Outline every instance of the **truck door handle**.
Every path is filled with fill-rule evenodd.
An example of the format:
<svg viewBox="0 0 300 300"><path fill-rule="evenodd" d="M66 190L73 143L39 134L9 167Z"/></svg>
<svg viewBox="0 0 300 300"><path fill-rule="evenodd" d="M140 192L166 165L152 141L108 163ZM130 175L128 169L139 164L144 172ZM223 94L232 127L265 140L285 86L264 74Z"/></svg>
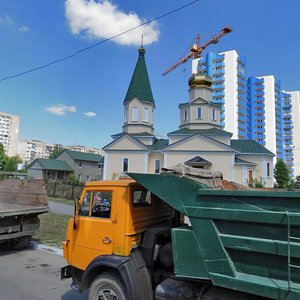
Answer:
<svg viewBox="0 0 300 300"><path fill-rule="evenodd" d="M104 237L102 240L104 244L108 244L112 243L112 240L108 237Z"/></svg>

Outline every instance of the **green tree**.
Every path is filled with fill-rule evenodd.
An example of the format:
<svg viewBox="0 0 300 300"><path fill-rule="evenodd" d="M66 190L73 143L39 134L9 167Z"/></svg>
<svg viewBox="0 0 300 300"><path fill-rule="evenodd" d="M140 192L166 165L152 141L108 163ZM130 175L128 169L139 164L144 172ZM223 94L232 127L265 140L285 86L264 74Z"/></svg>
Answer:
<svg viewBox="0 0 300 300"><path fill-rule="evenodd" d="M0 170L3 170L8 159L7 155L5 153L4 148L2 144L0 144Z"/></svg>
<svg viewBox="0 0 300 300"><path fill-rule="evenodd" d="M51 159L55 159L61 154L64 149L61 145L55 145L51 154L49 158Z"/></svg>
<svg viewBox="0 0 300 300"><path fill-rule="evenodd" d="M22 163L22 159L17 155L18 156L9 157L6 162L3 169L6 171L10 171L12 172L17 171L18 164L21 163Z"/></svg>
<svg viewBox="0 0 300 300"><path fill-rule="evenodd" d="M289 185L290 179L289 169L285 163L282 159L278 159L274 169L274 176L276 180L278 188L285 188Z"/></svg>

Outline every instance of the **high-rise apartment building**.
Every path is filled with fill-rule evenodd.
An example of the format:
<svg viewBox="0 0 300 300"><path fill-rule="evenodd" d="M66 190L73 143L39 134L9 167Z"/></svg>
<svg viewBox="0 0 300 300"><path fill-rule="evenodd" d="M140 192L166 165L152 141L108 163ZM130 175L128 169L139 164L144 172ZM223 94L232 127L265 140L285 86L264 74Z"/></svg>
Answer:
<svg viewBox="0 0 300 300"><path fill-rule="evenodd" d="M291 92L281 91L281 82L272 75L253 77L247 78L247 66L245 57L239 56L236 50L224 51L226 52L217 53L209 52L206 56L204 60L199 62L198 67L199 71L205 73L211 77L213 81L212 88L212 101L222 105L221 116L221 128L233 133L233 138L246 139L250 138L255 140L274 153L276 157L284 159L290 170L292 176L300 174L300 134L296 133L297 128L300 128L300 113L299 92ZM299 162L297 162L297 150L298 152ZM297 138L299 135L299 142Z"/></svg>
<svg viewBox="0 0 300 300"><path fill-rule="evenodd" d="M283 126L283 109L281 95L280 81L275 79L274 75L265 75L267 76L255 77L248 77L248 94L249 116L248 121L249 125L249 129L248 133L250 137L266 147L267 149L276 154L277 158L281 158L284 159Z"/></svg>
<svg viewBox="0 0 300 300"><path fill-rule="evenodd" d="M246 59L238 54L236 50L225 51L225 52L218 53L208 52L204 61L200 61L198 67L199 71L205 73L211 77L213 81L212 86L212 102L221 104L221 125L223 129L232 133L234 139L239 138L243 139L248 138L247 133L247 122L248 118L247 103L247 87L246 83L247 77L247 70Z"/></svg>
<svg viewBox="0 0 300 300"><path fill-rule="evenodd" d="M284 132L284 138L285 154L286 158L285 159L287 164L292 168L293 166L294 176L300 175L300 91L286 91L282 91L283 97L283 103L284 121L287 127Z"/></svg>
<svg viewBox="0 0 300 300"><path fill-rule="evenodd" d="M4 147L4 148L6 155L10 156L15 156L17 153L17 147L19 131L20 118L17 116L9 114L2 112L0 112L0 142Z"/></svg>
<svg viewBox="0 0 300 300"><path fill-rule="evenodd" d="M282 111L282 131L283 137L282 135L283 141L283 158L288 167L289 167L291 176L294 177L294 142L293 133L296 132L293 128L294 127L293 122L294 122L292 112L292 96L289 92L282 91L281 93ZM294 129L297 130L297 128ZM299 119L299 114L298 117Z"/></svg>
<svg viewBox="0 0 300 300"><path fill-rule="evenodd" d="M18 142L18 154L21 158L24 163L27 163L32 161L37 158L44 158L46 159L50 157L55 147L56 146L60 146L65 149L69 149L71 150L78 151L86 153L92 153L102 155L103 153L102 149L90 147L87 147L79 145L71 145L65 146L60 144L56 144L48 143L42 141L36 140L27 140L23 141Z"/></svg>
<svg viewBox="0 0 300 300"><path fill-rule="evenodd" d="M36 158L49 158L55 146L54 144L50 144L42 142L43 141L33 140L26 140L18 143L18 154L21 158L23 162L30 162L34 160Z"/></svg>

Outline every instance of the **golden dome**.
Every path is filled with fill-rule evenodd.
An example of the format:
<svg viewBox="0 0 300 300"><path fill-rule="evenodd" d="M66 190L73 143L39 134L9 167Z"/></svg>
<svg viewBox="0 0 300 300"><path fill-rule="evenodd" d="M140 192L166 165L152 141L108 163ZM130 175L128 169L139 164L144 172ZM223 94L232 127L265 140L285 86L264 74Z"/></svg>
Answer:
<svg viewBox="0 0 300 300"><path fill-rule="evenodd" d="M190 88L198 86L204 86L211 87L212 83L212 81L211 77L206 75L207 74L202 73L198 73L190 77L190 78L188 82Z"/></svg>

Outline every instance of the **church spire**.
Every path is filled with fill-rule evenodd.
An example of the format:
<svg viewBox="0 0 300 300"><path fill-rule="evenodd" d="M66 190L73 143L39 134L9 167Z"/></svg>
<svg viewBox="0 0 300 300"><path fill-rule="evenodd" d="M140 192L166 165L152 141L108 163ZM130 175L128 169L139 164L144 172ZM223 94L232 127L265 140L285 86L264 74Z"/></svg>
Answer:
<svg viewBox="0 0 300 300"><path fill-rule="evenodd" d="M140 101L152 103L154 106L154 100L151 87L146 64L145 59L145 49L143 46L143 39L142 42L141 46L138 50L139 55L129 86L123 103L125 104L127 102L131 100L135 97L139 99Z"/></svg>
<svg viewBox="0 0 300 300"><path fill-rule="evenodd" d="M123 104L124 106L124 118L123 131L127 133L135 133L144 134L146 133L152 135L154 130L153 126L154 112L155 105L151 87L146 65L145 58L145 49L143 46L143 38L141 44L138 50L139 55Z"/></svg>

